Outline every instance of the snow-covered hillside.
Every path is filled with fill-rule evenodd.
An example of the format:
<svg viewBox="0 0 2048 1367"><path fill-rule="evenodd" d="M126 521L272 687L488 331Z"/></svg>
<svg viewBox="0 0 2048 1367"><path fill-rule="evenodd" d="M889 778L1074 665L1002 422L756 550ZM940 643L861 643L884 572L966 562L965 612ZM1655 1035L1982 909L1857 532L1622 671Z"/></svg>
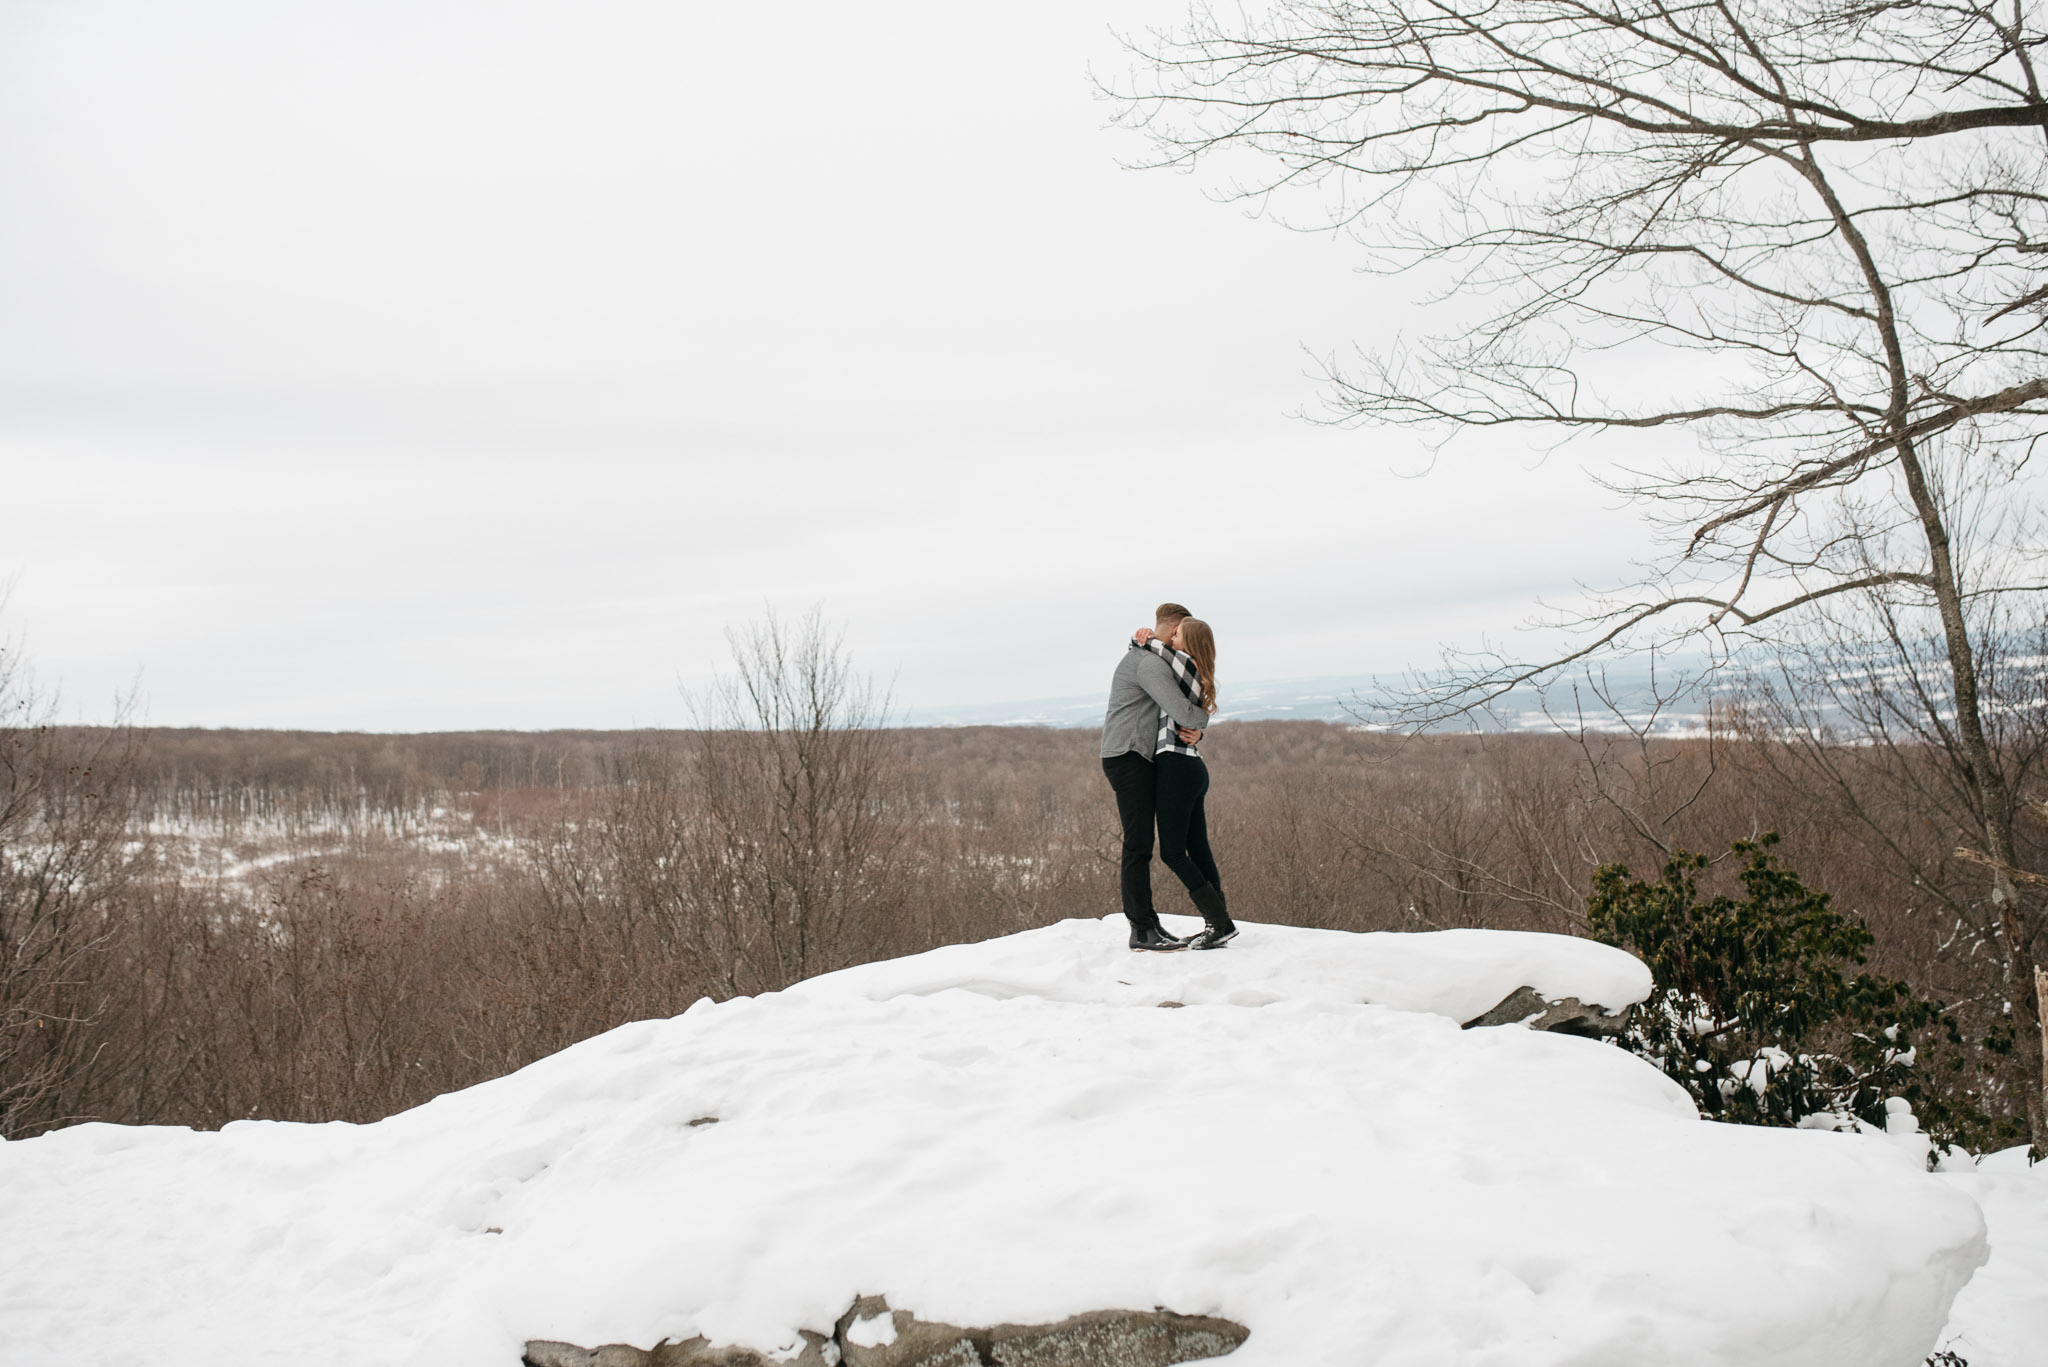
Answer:
<svg viewBox="0 0 2048 1367"><path fill-rule="evenodd" d="M1367 937L1253 925L1221 954L1129 955L1118 919L1082 922L826 976L786 992L626 1026L505 1077L369 1126L238 1123L218 1133L86 1125L0 1148L0 1363L516 1365L527 1340L641 1344L692 1337L793 1355L803 1329L827 1333L860 1294L948 1324L1045 1323L1090 1310L1168 1308L1249 1326L1233 1367L1675 1364L1910 1367L1935 1346L1957 1294L1986 1257L1985 1220L1964 1181L1929 1174L1886 1138L1707 1125L1661 1074L1608 1044L1511 1027L1459 1029L1517 985L1616 1007L1649 988L1640 964L1583 940L1479 932ZM1980 1317L1987 1327L2027 1295L1994 1288ZM1997 1177L2029 1197L2036 1174Z"/></svg>

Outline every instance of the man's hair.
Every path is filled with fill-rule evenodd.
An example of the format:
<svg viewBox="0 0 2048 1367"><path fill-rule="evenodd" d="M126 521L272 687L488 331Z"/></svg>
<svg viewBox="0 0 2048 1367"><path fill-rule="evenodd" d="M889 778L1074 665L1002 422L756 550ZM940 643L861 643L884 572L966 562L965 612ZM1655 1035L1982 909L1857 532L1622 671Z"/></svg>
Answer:
<svg viewBox="0 0 2048 1367"><path fill-rule="evenodd" d="M1193 616L1190 610L1178 603L1168 602L1159 605L1155 611L1155 627L1161 635L1168 634L1184 620Z"/></svg>

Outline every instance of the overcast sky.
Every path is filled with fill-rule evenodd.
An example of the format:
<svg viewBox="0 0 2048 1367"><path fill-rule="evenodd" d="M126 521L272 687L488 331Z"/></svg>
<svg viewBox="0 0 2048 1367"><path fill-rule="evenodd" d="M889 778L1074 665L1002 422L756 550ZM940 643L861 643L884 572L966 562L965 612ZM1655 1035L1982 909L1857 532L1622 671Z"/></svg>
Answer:
<svg viewBox="0 0 2048 1367"><path fill-rule="evenodd" d="M1309 355L1385 340L1415 320L1410 283L1362 277L1342 240L1291 232L1208 198L1201 178L1120 168L1146 151L1090 85L1127 65L1112 34L1174 19L1172 0L981 6L923 0L712 7L683 0L341 2L0 0L0 581L12 586L0 623L79 716L135 683L151 723L397 729L680 723L678 689L721 663L725 623L818 604L910 708L1088 692L1105 684L1123 633L1171 596L1214 624L1225 681L1391 670L1521 622L1537 598L1623 575L1643 536L1590 486L1574 454L1459 446L1432 472L1410 434L1319 428L1288 416L1318 402Z"/></svg>

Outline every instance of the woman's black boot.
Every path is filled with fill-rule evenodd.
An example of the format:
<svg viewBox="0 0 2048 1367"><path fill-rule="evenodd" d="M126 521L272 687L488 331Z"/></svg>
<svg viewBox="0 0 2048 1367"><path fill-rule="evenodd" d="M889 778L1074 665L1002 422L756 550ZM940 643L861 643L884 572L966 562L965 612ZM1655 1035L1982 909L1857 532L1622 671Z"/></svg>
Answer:
<svg viewBox="0 0 2048 1367"><path fill-rule="evenodd" d="M1189 942L1176 937L1164 930L1163 925L1155 919L1148 923L1134 926L1129 942L1130 950L1137 951L1170 952L1189 948Z"/></svg>
<svg viewBox="0 0 2048 1367"><path fill-rule="evenodd" d="M1189 893L1205 922L1205 929L1189 940L1189 947L1196 950L1205 950L1219 948L1237 935L1237 929L1227 912L1227 904L1222 888L1213 884L1205 882Z"/></svg>

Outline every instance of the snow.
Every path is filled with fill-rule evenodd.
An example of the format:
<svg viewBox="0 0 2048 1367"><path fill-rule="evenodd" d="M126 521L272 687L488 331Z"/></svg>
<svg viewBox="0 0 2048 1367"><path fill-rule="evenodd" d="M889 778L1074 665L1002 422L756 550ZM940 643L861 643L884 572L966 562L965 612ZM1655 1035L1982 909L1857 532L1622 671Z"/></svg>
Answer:
<svg viewBox="0 0 2048 1367"><path fill-rule="evenodd" d="M998 999L1029 997L1067 1003L1149 1007L1165 1001L1257 1007L1283 1002L1378 1005L1440 1015L1461 1023L1479 1017L1524 985L1549 1001L1572 997L1617 1011L1648 996L1652 986L1648 968L1625 951L1584 939L1538 933L1472 930L1360 934L1281 926L1260 926L1258 937L1241 937L1225 954L1105 955L1103 922L1068 920L1053 926L978 944L949 946L916 956L870 964L816 977L790 990L802 995L855 995L878 1001L959 989ZM1198 918L1167 916L1164 920L1181 935L1200 929Z"/></svg>
<svg viewBox="0 0 2048 1367"><path fill-rule="evenodd" d="M513 1367L527 1338L643 1344L691 1336L792 1354L801 1329L827 1330L861 1293L948 1323L1047 1322L1092 1309L1153 1307L1230 1317L1252 1329L1232 1367L1367 1362L1389 1367L1917 1365L1947 1327L1995 1335L2037 1265L1999 1265L1955 1299L1986 1256L1985 1195L1994 1238L2039 1239L2041 1211L2002 1189L2037 1177L1993 1171L1931 1174L1882 1136L1711 1125L1658 1071L1608 1044L1509 1027L1459 1029L1517 985L1612 1005L1648 991L1639 964L1579 940L1485 932L1360 937L1256 925L1215 955L1131 956L1116 917L937 951L613 1030L518 1072L369 1126L239 1122L217 1133L88 1124L0 1149L0 1364L431 1363L438 1367Z"/></svg>
<svg viewBox="0 0 2048 1367"><path fill-rule="evenodd" d="M1980 1158L1972 1170L1939 1173L1937 1178L1972 1196L1986 1214L1992 1259L1959 1294L1937 1345L1964 1358L1971 1367L2041 1367L2048 1359L2048 1163L2029 1168L2024 1147Z"/></svg>
<svg viewBox="0 0 2048 1367"><path fill-rule="evenodd" d="M856 1346L867 1347L878 1347L893 1343L897 1336L893 1316L885 1313L879 1313L873 1316L856 1319L849 1325L845 1335L845 1341Z"/></svg>

